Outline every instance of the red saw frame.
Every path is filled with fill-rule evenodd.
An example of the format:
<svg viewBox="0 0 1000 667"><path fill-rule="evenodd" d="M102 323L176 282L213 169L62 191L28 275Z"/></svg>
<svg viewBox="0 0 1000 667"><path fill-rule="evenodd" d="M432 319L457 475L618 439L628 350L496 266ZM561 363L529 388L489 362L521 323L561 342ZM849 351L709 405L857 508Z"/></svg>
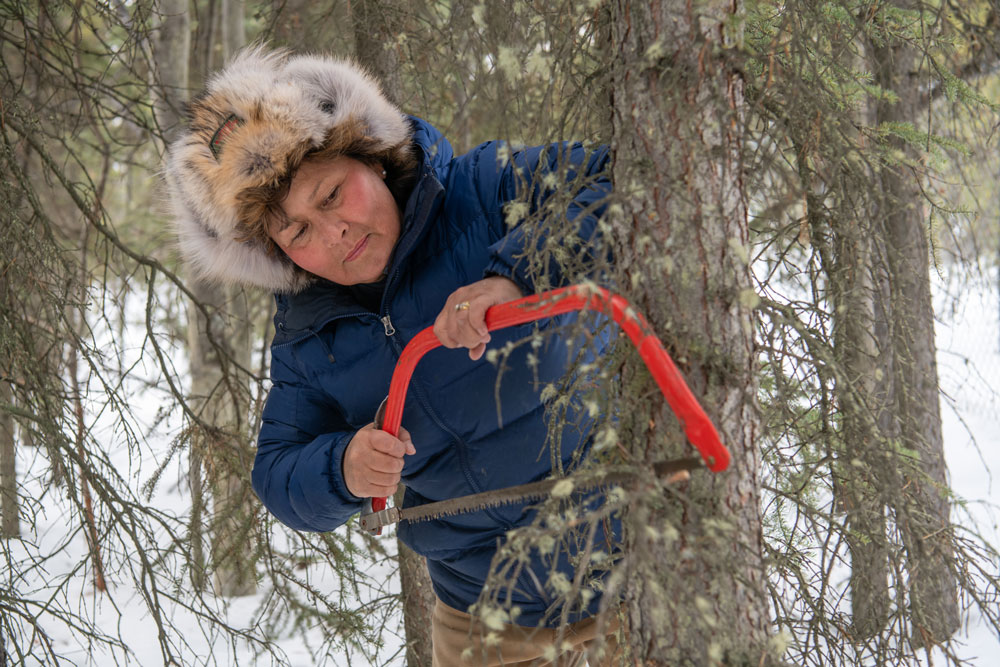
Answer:
<svg viewBox="0 0 1000 667"><path fill-rule="evenodd" d="M609 314L632 341L668 403L680 422L687 437L698 450L707 467L715 473L728 468L731 457L714 426L691 391L671 358L645 319L622 297L602 288L582 284L549 291L491 307L486 311L485 319L488 330L492 331L574 311L591 310ZM419 333L406 345L394 369L381 428L395 437L399 432L408 385L417 364L426 353L442 344L429 326ZM370 498L365 511L380 511L386 507L386 498Z"/></svg>

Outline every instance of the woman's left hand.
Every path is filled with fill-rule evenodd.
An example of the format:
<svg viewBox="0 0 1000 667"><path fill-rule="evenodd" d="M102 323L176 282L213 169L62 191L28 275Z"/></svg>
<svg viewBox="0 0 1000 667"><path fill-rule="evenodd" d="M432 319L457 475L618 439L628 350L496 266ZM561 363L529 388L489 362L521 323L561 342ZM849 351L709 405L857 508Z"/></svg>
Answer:
<svg viewBox="0 0 1000 667"><path fill-rule="evenodd" d="M492 276L458 289L449 296L444 307L437 317L433 326L434 333L444 346L450 348L464 347L469 349L469 355L472 360L477 360L482 357L490 337L485 321L485 313L489 307L521 298L523 294L517 284L507 278L499 276Z"/></svg>

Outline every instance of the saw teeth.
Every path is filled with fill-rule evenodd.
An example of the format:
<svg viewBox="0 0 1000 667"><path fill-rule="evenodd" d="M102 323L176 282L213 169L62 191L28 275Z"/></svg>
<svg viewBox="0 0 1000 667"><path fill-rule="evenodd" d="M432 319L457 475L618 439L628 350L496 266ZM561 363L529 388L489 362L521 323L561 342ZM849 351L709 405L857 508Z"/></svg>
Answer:
<svg viewBox="0 0 1000 667"><path fill-rule="evenodd" d="M564 497L576 496L601 489L612 490L638 481L638 475L631 471L599 471L594 476L575 478L552 478L517 486L492 490L442 501L437 501L400 510L395 520L414 523L431 520L513 504L537 502L557 495L552 492L567 486L567 479L572 486ZM704 466L698 457L659 462L652 466L655 477L666 478L668 485L677 473L690 471Z"/></svg>
<svg viewBox="0 0 1000 667"><path fill-rule="evenodd" d="M475 506L459 507L449 509L445 509L429 514L421 514L407 518L401 518L399 522L418 522L443 518L472 512L476 512L498 507L516 504L533 502L543 500L547 494L537 494L539 495L527 496L520 498L499 498L494 501ZM419 508L409 508L411 511Z"/></svg>

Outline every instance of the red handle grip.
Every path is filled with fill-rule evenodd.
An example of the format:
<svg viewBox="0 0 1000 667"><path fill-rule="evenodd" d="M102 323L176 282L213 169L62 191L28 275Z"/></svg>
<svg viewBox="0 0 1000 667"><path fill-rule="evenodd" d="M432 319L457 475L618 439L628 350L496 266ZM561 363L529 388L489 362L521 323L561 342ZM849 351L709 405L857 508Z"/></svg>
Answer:
<svg viewBox="0 0 1000 667"><path fill-rule="evenodd" d="M486 311L486 325L492 331L578 310L594 310L610 314L632 341L671 408L681 423L687 437L700 453L708 468L716 473L727 468L731 457L714 426L694 396L671 358L642 315L634 310L625 299L602 288L578 285L554 290L491 307ZM408 385L417 363L425 354L441 344L429 326L416 335L404 349L396 365L391 382L382 429L394 436L398 435ZM386 508L385 498L373 498L373 509L377 511Z"/></svg>

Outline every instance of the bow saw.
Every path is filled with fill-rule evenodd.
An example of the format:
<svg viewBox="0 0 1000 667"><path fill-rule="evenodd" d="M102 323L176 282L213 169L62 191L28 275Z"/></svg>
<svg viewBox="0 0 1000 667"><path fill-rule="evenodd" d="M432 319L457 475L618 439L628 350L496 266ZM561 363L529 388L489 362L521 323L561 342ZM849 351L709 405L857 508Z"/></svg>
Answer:
<svg viewBox="0 0 1000 667"><path fill-rule="evenodd" d="M485 313L487 329L492 331L574 311L591 310L609 314L632 341L668 403L680 422L689 441L698 449L700 456L656 463L652 469L657 476L675 475L704 465L714 473L728 468L730 455L714 426L692 393L669 355L644 318L625 299L602 288L578 285L553 290L491 307ZM636 481L636 473L611 471L589 477L551 479L463 496L408 508L386 507L386 498L369 498L365 502L360 519L360 526L374 535L382 534L382 527L402 521L417 522L518 502L535 501L554 495L566 495ZM375 427L398 437L407 389L416 365L424 354L441 345L429 326L416 335L401 353L391 380L389 394L380 406L375 419Z"/></svg>

